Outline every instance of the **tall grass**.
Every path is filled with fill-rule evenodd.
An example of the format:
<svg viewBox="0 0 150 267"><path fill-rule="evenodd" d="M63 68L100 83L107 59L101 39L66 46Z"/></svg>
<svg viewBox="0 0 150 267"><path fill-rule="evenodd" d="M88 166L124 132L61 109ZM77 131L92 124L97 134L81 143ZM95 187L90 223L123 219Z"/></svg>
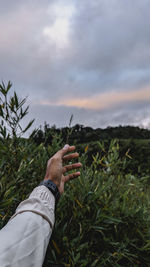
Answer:
<svg viewBox="0 0 150 267"><path fill-rule="evenodd" d="M78 266L82 267L87 266L91 267L98 266L150 266L150 212L149 207L150 201L149 176L140 178L124 172L126 164L126 158L119 158L119 144L114 140L110 142L109 148L106 152L103 142L98 142L99 152L93 155L93 162L88 168L86 164L86 159L88 155L88 146L85 151L81 156L80 160L83 164L80 178L71 181L66 185L65 192L61 198L57 206L55 227L48 248L44 266L62 266L67 267ZM19 202L27 198L32 189L43 179L48 158L64 145L61 136L55 135L51 146L45 146L44 143L38 146L33 143L32 136L28 139L20 138L23 131L18 125L20 124L19 114L23 113L23 107L26 101L19 100L15 93L9 100L8 93L11 87L9 83L6 88L3 83L0 88L1 97L0 100L0 115L1 119L0 130L0 227L3 227L13 213ZM17 114L10 112L9 108L13 108ZM24 104L19 107L18 101L20 101ZM7 128L8 118L11 123ZM13 103L13 107L9 101ZM30 124L26 128L30 128Z"/></svg>

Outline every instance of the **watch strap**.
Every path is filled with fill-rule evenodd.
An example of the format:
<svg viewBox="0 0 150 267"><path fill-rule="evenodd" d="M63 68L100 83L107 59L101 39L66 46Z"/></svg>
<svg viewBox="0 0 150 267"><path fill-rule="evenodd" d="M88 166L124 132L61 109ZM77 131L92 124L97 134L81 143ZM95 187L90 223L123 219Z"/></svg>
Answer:
<svg viewBox="0 0 150 267"><path fill-rule="evenodd" d="M38 185L44 185L45 186L51 191L55 198L56 202L56 205L60 197L60 193L55 183L54 183L50 180L44 180Z"/></svg>

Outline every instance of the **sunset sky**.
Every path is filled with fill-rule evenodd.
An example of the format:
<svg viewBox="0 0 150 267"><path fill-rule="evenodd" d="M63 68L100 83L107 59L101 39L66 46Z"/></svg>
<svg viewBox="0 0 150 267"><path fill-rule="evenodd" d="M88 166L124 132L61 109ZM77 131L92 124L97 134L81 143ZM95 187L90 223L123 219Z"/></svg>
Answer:
<svg viewBox="0 0 150 267"><path fill-rule="evenodd" d="M124 1L118 0L84 0L80 1L74 0L12 0L0 1L0 79L6 83L10 80L13 84L13 87L21 98L28 96L28 102L30 109L27 120L35 118L35 127L43 125L45 121L50 125L54 124L59 127L68 125L71 114L73 114L73 124L77 123L96 128L103 128L108 126L127 125L136 125L150 129L150 7L150 0L128 0Z"/></svg>

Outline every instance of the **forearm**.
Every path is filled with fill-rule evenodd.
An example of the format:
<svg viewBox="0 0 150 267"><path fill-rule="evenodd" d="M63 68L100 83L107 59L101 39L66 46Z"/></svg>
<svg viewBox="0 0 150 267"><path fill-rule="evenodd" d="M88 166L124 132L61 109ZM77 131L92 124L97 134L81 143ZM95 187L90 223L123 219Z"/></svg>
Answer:
<svg viewBox="0 0 150 267"><path fill-rule="evenodd" d="M67 171L74 170L81 167L82 163L76 163L63 166L63 161L71 161L75 158L78 158L79 154L77 153L66 154L74 151L75 147L73 146L65 145L63 149L60 150L48 161L46 175L44 180L50 180L51 182L44 186L40 186L34 189L29 198L21 203L18 207L15 214L4 228L0 232L0 267L32 267L41 267L44 260L45 255L47 247L54 223L54 217L55 197L58 202L58 196L64 192L64 184L68 181L72 179L77 178L80 174L80 172L75 172L65 175ZM55 183L55 185L50 185L51 183ZM53 194L50 192L51 190Z"/></svg>
<svg viewBox="0 0 150 267"><path fill-rule="evenodd" d="M14 215L4 228L0 232L0 266L3 267L7 266L20 267L26 267L30 266L41 267L44 260L45 255L48 243L51 235L54 222L54 211L55 201L54 197L50 191L44 186L39 187L35 188L28 199L20 203Z"/></svg>

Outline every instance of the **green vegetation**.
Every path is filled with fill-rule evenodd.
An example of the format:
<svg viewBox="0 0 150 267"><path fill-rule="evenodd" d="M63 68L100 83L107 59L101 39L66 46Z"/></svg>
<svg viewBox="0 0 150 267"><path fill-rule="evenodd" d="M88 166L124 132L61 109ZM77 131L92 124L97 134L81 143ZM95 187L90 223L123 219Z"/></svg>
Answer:
<svg viewBox="0 0 150 267"><path fill-rule="evenodd" d="M126 166L126 170L134 175L138 175L140 177L146 175L150 173L150 130L145 129L141 129L138 127L126 126L122 127L122 126L111 128L113 127L109 127L105 129L93 129L90 127L85 127L82 125L77 124L71 127L71 120L70 127L58 128L57 129L55 125L51 127L47 124L44 125L44 129L38 130L34 136L34 140L38 145L42 143L46 145L51 145L52 140L54 135L60 135L65 143L75 144L78 149L81 153L84 152L84 148L88 145L88 159L86 164L91 165L93 158L93 154L99 153L99 147L98 145L99 141L104 142L106 150L108 151L111 140L116 139L118 142L120 147L119 151L119 155L122 159L125 154L128 159Z"/></svg>
<svg viewBox="0 0 150 267"><path fill-rule="evenodd" d="M24 130L21 126L21 121L28 112L28 107L24 108L25 100L19 100L17 94L10 95L11 83L6 88L4 84L0 85L0 115L1 119L0 130L0 227L4 226L14 212L18 204L27 197L34 187L43 179L48 158L64 145L67 139L72 144L76 144L81 152L80 160L83 164L80 178L70 182L66 185L66 189L57 206L55 227L48 248L44 266L51 266L68 267L79 266L81 267L88 266L92 267L97 266L150 266L150 212L149 208L150 200L150 183L149 160L141 163L146 165L143 172L141 166L136 174L137 163L133 156L136 154L136 146L141 151L145 147L143 158L144 160L144 154L149 157L146 142L150 142L147 137L147 140L110 140L103 139L95 140L91 139L83 143L78 139L71 139L73 135L73 130L71 126L67 128L66 135L54 127L44 132L34 131L31 136L27 139L21 137L29 128L33 122L32 120ZM131 171L131 164L134 169L134 162L136 166L133 174ZM122 142L129 142L125 149ZM130 146L132 141L135 154ZM42 139L42 143L38 138L41 133ZM137 153L137 159L142 155Z"/></svg>

